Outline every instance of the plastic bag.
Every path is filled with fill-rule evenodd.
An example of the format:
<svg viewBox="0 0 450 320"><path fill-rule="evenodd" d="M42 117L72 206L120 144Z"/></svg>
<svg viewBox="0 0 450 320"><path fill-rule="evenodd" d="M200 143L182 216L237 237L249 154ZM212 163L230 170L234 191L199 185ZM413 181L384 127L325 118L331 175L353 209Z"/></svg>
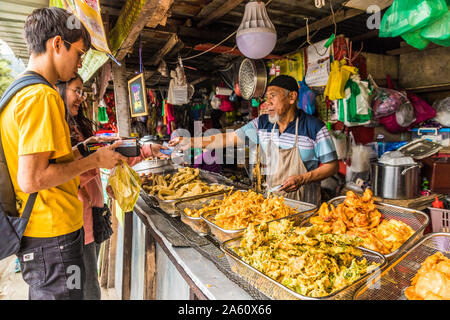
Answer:
<svg viewBox="0 0 450 320"><path fill-rule="evenodd" d="M381 22L379 37L396 37L422 28L441 18L447 11L447 5L445 0L394 0L393 4L386 11Z"/></svg>
<svg viewBox="0 0 450 320"><path fill-rule="evenodd" d="M343 122L347 127L369 124L371 121L371 114L370 101L371 90L367 81L361 81L359 75L352 75L348 81L345 88L345 98L337 101L339 101L339 121Z"/></svg>
<svg viewBox="0 0 450 320"><path fill-rule="evenodd" d="M409 45L416 48L420 50L422 50L426 48L430 42L429 40L422 37L421 35L422 29L421 29L414 31L403 34L401 36Z"/></svg>
<svg viewBox="0 0 450 320"><path fill-rule="evenodd" d="M436 101L433 105L433 107L436 111L436 115L434 119L442 125L446 127L450 127L450 97L440 100Z"/></svg>
<svg viewBox="0 0 450 320"><path fill-rule="evenodd" d="M445 15L431 24L423 28L420 34L422 37L435 43L436 44L444 46L450 46L450 8L449 6Z"/></svg>
<svg viewBox="0 0 450 320"><path fill-rule="evenodd" d="M426 121L426 120L434 118L436 115L436 111L425 101L415 94L411 92L407 91L407 96L414 108L414 112L416 119L412 124L412 126L415 126L422 122Z"/></svg>
<svg viewBox="0 0 450 320"><path fill-rule="evenodd" d="M117 202L121 209L125 212L132 211L138 199L140 191L141 185L141 181L139 176L126 162L122 162L122 163L113 168L109 177L108 182L112 189Z"/></svg>
<svg viewBox="0 0 450 320"><path fill-rule="evenodd" d="M331 65L331 70L325 90L324 95L328 96L329 100L335 100L344 99L345 95L345 86L348 80L352 74L357 74L357 67L348 66L345 59L338 61L334 61Z"/></svg>
<svg viewBox="0 0 450 320"><path fill-rule="evenodd" d="M392 89L384 88L379 87L374 81L370 74L369 76L369 80L373 88L372 108L375 118L379 119L390 115L395 113L396 111L402 104L409 103L407 96L403 93Z"/></svg>
<svg viewBox="0 0 450 320"><path fill-rule="evenodd" d="M306 114L313 115L315 112L315 93L310 89L306 83L305 78L300 82L299 80L298 101L298 108L303 110Z"/></svg>

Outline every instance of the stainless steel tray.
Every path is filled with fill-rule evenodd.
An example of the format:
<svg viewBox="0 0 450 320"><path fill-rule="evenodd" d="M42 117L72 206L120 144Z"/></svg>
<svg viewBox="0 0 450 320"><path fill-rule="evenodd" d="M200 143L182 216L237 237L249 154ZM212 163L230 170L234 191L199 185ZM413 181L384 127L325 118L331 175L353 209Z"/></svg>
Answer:
<svg viewBox="0 0 450 320"><path fill-rule="evenodd" d="M175 199L167 200L163 200L158 197L154 196L150 194L146 193L151 200L152 198L153 205L160 208L172 217L177 217L181 215L177 209L176 211L175 205L177 202L197 199L225 193L230 191L226 188L225 190L217 191L203 194L195 196L179 198ZM219 184L231 187L232 185L231 181L219 175L213 175L206 171L200 169L199 179L203 181L212 185ZM157 173L163 175L176 173L179 170L171 168L171 169L161 171Z"/></svg>
<svg viewBox="0 0 450 320"><path fill-rule="evenodd" d="M210 228L208 224L200 217L192 217L185 214L184 210L187 208L194 210L202 209L201 208L206 205L209 205L214 199L219 200L223 200L225 193L216 195L201 197L194 199L182 200L176 203L175 207L180 214L181 220L192 228L196 232L200 235L204 236L210 233ZM245 191L244 189L239 191Z"/></svg>
<svg viewBox="0 0 450 320"><path fill-rule="evenodd" d="M222 242L226 241L230 239L235 238L243 234L245 228L231 230L222 228L218 226L214 223L214 219L215 215L208 212L206 212L201 215L201 219L209 225L210 231L218 241ZM297 213L288 217L294 218L298 224L299 223L313 215L317 208L318 207L313 204L284 198L285 203L289 206L297 210ZM205 202L197 207L193 206L193 209L197 208L201 208L205 204L209 204L212 200L212 198L208 198ZM225 194L223 194L217 198L222 200ZM276 221L284 218L280 218L266 222ZM243 192L247 190L245 190L239 190Z"/></svg>
<svg viewBox="0 0 450 320"><path fill-rule="evenodd" d="M395 219L403 222L413 229L414 233L403 245L393 252L388 254L384 255L388 261L391 261L404 251L409 248L423 236L424 230L429 223L429 216L420 211L375 201L374 203L384 219L388 220ZM328 203L336 207L339 204L345 200L346 196L342 196L331 199ZM303 223L302 226L311 226L310 219L309 219Z"/></svg>
<svg viewBox="0 0 450 320"><path fill-rule="evenodd" d="M448 258L450 258L450 233L433 233L427 235L423 238L413 247L389 265L378 275L359 288L354 295L354 299L359 300L407 300L403 292L411 285L411 280L416 274L420 268L422 263L427 257L439 252L443 253Z"/></svg>
<svg viewBox="0 0 450 320"><path fill-rule="evenodd" d="M361 285L365 281L369 281L376 276L376 272L366 274L350 285L328 296L320 297L316 298L302 295L281 284L243 261L241 257L230 248L235 247L239 247L242 236L227 241L221 244L221 248L225 255L230 265L231 269L244 279L271 299L280 300L351 300L355 292ZM382 269L386 264L386 260L384 256L376 252L364 248L360 248L363 252L363 256L358 259L364 258L370 263L372 262L379 263L379 269Z"/></svg>

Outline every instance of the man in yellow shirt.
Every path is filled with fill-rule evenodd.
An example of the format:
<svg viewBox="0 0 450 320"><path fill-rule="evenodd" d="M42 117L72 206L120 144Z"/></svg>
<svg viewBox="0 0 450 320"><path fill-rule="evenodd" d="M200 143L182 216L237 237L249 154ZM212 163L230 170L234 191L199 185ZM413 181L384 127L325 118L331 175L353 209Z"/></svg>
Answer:
<svg viewBox="0 0 450 320"><path fill-rule="evenodd" d="M25 204L30 193L38 193L18 254L24 280L29 284L29 299L82 299L84 271L82 251L84 241L83 226L83 207L77 196L80 174L94 168L113 168L119 161L127 159L114 150L121 142L100 149L95 153L83 158L77 148L72 150L68 126L65 120L65 109L63 101L57 91L47 85L38 84L26 87L17 93L10 101L0 116L1 138L8 168L18 202ZM81 66L83 54L90 48L90 35L81 23L73 24L74 17L65 10L58 8L35 9L25 21L24 32L30 55L28 70L37 73L53 85L59 80L66 81L72 78ZM24 204L19 212L23 212Z"/></svg>

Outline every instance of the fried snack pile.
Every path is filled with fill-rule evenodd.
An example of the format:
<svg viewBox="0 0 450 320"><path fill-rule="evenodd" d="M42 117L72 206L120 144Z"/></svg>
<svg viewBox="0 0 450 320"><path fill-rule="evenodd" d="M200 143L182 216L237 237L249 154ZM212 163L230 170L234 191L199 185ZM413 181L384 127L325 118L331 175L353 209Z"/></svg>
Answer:
<svg viewBox="0 0 450 320"><path fill-rule="evenodd" d="M412 228L403 222L394 219L388 220L382 219L381 213L377 209L370 189L366 189L362 197L360 197L351 191L347 192L345 201L335 207L332 205L328 206L327 203L323 203L320 208L317 216L311 217L310 221L313 225L320 226L325 233L345 234L357 236L363 239L362 247L384 254L388 254L398 249L414 232Z"/></svg>
<svg viewBox="0 0 450 320"><path fill-rule="evenodd" d="M215 211L214 223L221 228L229 230L233 230L246 228L250 223L257 224L285 217L297 213L295 209L285 204L283 196L272 195L267 198L260 194L250 190L248 191L237 191L231 194L227 194L223 200L214 202L209 206L201 209L205 211Z"/></svg>
<svg viewBox="0 0 450 320"><path fill-rule="evenodd" d="M220 191L226 189L226 186L222 185L210 185L200 180L199 175L199 168L195 169L187 167L178 169L178 172L172 175L168 174L164 176L156 174L152 176L151 185L144 185L143 187L145 191L152 195L157 196L162 200L170 200L182 198Z"/></svg>
<svg viewBox="0 0 450 320"><path fill-rule="evenodd" d="M450 300L450 259L445 256L440 252L428 257L423 263L421 267L412 280L411 284L412 285L405 290L405 296L410 300Z"/></svg>
<svg viewBox="0 0 450 320"><path fill-rule="evenodd" d="M219 209L222 202L222 200L214 199L213 199L209 205L203 205L203 207L199 209L195 209L185 208L184 211L185 214L191 217L196 217L196 218L200 217L203 213L208 212L215 212Z"/></svg>
<svg viewBox="0 0 450 320"><path fill-rule="evenodd" d="M299 294L311 297L322 297L327 296L349 285L367 273L369 273L377 267L376 263L370 263L364 258L360 258L363 254L361 250L356 247L362 239L345 235L325 234L317 227L295 227L288 218L268 224L264 223L256 227L252 223L245 231L239 247L234 248L235 252L247 263L263 273Z"/></svg>

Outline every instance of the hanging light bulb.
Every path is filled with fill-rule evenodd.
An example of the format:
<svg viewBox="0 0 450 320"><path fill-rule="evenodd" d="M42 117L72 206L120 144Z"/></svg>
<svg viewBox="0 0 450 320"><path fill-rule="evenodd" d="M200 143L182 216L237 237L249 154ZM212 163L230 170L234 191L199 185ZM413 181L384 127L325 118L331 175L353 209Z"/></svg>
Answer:
<svg viewBox="0 0 450 320"><path fill-rule="evenodd" d="M236 38L237 45L242 54L247 57L253 59L260 59L270 54L275 46L277 39L276 29L268 17L264 3L259 1L253 1L246 4L243 19L237 31Z"/></svg>

